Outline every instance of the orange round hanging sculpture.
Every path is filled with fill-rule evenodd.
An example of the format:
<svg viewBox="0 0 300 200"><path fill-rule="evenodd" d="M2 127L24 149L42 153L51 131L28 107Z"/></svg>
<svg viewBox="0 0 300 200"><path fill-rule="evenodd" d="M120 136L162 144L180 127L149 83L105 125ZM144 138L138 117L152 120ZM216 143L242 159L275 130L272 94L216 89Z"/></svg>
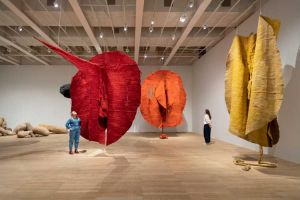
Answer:
<svg viewBox="0 0 300 200"><path fill-rule="evenodd" d="M147 76L142 85L141 92L141 112L145 120L155 127L159 128L172 127L176 126L182 122L182 114L186 101L186 94L180 76L173 72L168 70L160 70Z"/></svg>

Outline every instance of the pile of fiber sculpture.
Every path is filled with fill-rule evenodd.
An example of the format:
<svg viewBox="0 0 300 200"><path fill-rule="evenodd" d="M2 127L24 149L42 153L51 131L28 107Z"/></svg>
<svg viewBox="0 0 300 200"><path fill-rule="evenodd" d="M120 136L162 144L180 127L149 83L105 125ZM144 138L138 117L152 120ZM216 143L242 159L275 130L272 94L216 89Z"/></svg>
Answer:
<svg viewBox="0 0 300 200"><path fill-rule="evenodd" d="M49 130L50 133L55 134L67 134L67 131L65 127L59 127L54 125L46 124L40 124L37 126L42 127L43 127Z"/></svg>
<svg viewBox="0 0 300 200"><path fill-rule="evenodd" d="M95 141L104 144L108 145L113 143L123 136L130 127L135 117L137 109L140 103L140 71L136 63L128 56L117 51L103 53L95 56L88 61L77 57L59 48L53 46L45 42L41 41L45 45L60 55L74 65L79 70L72 79L70 90L70 94L72 102L72 110L76 111L81 120L81 136L91 141ZM107 128L107 139L105 142L105 132Z"/></svg>
<svg viewBox="0 0 300 200"><path fill-rule="evenodd" d="M283 100L283 82L280 56L276 41L280 26L280 22L266 17L260 16L259 18L257 34L252 34L248 37L236 36L233 41L228 57L227 62L225 82L225 97L228 111L230 114L230 124L229 131L234 134L246 140L266 147L270 147L278 142L279 138L279 129L277 121L277 116Z"/></svg>
<svg viewBox="0 0 300 200"><path fill-rule="evenodd" d="M186 94L180 76L175 73L171 71L165 70L160 70L147 76L142 85L141 96L141 112L145 120L154 126L160 128L168 127L172 127L177 125L181 123L182 119L182 114L186 101Z"/></svg>
<svg viewBox="0 0 300 200"><path fill-rule="evenodd" d="M5 119L6 118L0 117L0 136L11 136L16 134L17 133L13 132L11 128L7 128L7 123Z"/></svg>

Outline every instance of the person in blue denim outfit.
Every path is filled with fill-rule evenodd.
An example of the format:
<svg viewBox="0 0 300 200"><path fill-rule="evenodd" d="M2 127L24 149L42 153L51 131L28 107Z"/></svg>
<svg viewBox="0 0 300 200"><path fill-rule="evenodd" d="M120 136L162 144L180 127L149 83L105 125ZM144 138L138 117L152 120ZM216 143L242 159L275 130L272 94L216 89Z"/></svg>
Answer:
<svg viewBox="0 0 300 200"><path fill-rule="evenodd" d="M71 113L71 117L66 123L66 127L69 133L69 154L73 154L72 147L73 149L73 143L75 143L75 153L79 153L78 148L79 144L80 132L81 123L80 119L75 111L72 111Z"/></svg>

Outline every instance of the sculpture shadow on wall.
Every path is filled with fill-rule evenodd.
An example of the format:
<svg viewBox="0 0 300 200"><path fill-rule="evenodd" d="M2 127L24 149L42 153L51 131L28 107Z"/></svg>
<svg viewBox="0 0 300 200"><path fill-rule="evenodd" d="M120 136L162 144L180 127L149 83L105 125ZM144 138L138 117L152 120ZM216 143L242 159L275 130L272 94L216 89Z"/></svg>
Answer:
<svg viewBox="0 0 300 200"><path fill-rule="evenodd" d="M270 155L282 155L282 150L286 153L283 153L285 157L295 158L299 156L300 128L300 97L299 93L300 79L300 50L298 50L296 68L289 65L285 65L283 74L286 86L285 87L284 100L280 111L278 117L280 128L280 138L279 143L270 149ZM279 158L279 169L274 170L262 169L258 170L262 172L268 174L273 174L292 177L300 177L300 171L297 167L295 170L290 170L291 167L295 167L297 165L293 163L286 163L282 166Z"/></svg>

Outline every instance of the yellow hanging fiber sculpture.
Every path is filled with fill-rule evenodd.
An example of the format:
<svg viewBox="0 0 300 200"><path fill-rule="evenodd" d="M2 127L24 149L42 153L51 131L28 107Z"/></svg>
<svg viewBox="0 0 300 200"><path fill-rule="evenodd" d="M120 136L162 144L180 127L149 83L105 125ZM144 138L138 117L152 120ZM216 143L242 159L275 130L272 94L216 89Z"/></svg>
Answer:
<svg viewBox="0 0 300 200"><path fill-rule="evenodd" d="M259 16L257 34L252 34L247 37L239 36L235 36L230 50L228 56L226 65L225 86L225 98L228 111L230 114L230 124L229 131L234 134L246 140L266 147L270 147L278 142L279 138L279 129L277 121L277 116L283 100L283 91L284 87L283 82L280 56L276 42L280 26L280 22L276 20L262 16Z"/></svg>

